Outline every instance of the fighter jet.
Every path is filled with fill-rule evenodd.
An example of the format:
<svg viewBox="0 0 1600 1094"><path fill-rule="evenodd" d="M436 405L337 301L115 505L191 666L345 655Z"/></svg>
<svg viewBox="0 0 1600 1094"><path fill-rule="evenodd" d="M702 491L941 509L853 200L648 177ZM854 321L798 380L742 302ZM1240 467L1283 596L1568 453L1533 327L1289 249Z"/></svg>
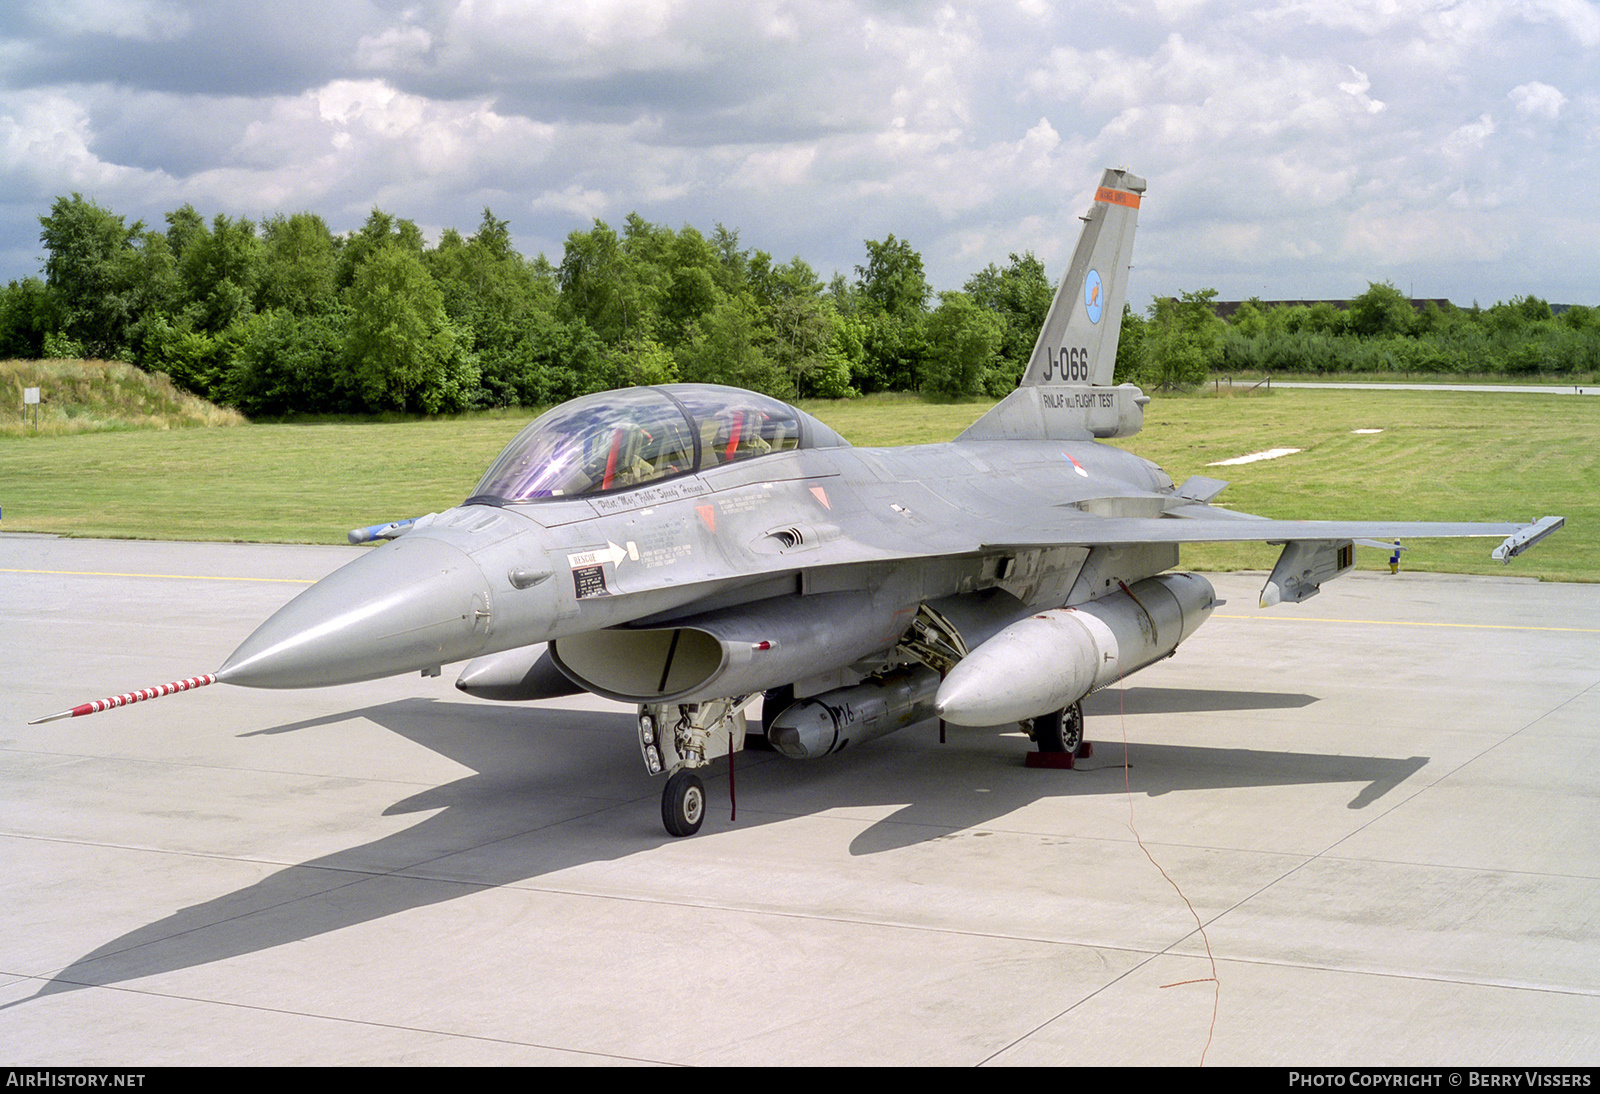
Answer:
<svg viewBox="0 0 1600 1094"><path fill-rule="evenodd" d="M403 524L352 532L352 539L391 539L299 595L257 629L213 674L64 711L57 718L215 681L260 688L304 688L348 683L469 661L456 686L481 698L527 702L584 691L636 705L639 748L648 771L666 776L661 815L676 837L698 831L707 805L699 768L761 736L791 759L816 758L934 717L958 726L1022 725L1046 765L1067 767L1084 751L1082 699L1173 652L1217 606L1212 585L1201 575L1176 571L1181 543L1255 540L1284 546L1260 596L1262 606L1304 600L1353 567L1356 542L1421 537L1502 537L1494 556L1507 560L1562 525L1559 516L1525 524L1277 521L1212 507L1225 483L1197 476L1178 486L1153 463L1100 441L1137 434L1148 398L1133 384L1113 385L1113 368L1144 179L1116 168L1104 175L1019 387L951 443L884 449L858 449L813 416L764 395L725 387L681 384L618 390L575 399L540 416L515 437L460 506ZM761 734L751 734L745 709L763 698Z"/></svg>

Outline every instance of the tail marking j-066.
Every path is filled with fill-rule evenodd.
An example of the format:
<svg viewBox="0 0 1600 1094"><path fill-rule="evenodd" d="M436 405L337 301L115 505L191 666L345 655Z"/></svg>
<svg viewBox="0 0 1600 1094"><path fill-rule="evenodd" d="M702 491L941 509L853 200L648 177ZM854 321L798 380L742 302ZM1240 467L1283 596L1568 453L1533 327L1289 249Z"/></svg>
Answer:
<svg viewBox="0 0 1600 1094"><path fill-rule="evenodd" d="M1105 171L1069 266L1065 272L1022 380L1023 386L1062 383L1088 383L1100 386L1111 386L1134 236L1145 180L1125 170Z"/></svg>

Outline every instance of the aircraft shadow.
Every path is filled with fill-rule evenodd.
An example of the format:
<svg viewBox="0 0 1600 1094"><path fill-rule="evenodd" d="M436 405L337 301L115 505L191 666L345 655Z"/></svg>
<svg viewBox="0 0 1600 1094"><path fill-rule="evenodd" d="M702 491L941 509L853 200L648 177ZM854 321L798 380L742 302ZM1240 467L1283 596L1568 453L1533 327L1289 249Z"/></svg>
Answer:
<svg viewBox="0 0 1600 1094"><path fill-rule="evenodd" d="M1238 691L1130 686L1122 689L1110 688L1098 692L1083 702L1088 716L1115 714L1120 709L1128 714L1181 713L1239 710L1299 709L1315 703L1317 698L1308 694L1256 691Z"/></svg>
<svg viewBox="0 0 1600 1094"><path fill-rule="evenodd" d="M1347 806L1354 811L1369 806L1427 765L1428 757L1388 758L1133 742L1128 745L1126 763L1134 793L1151 798L1183 790L1347 783L1364 784ZM903 847L950 832L950 811L944 804L925 798L905 806L862 832L850 843L851 854L874 854ZM1121 741L1096 741L1093 758L1079 761L1068 785L1053 781L1050 788L1064 794L1125 794L1124 751ZM962 818L966 827L975 827L1023 808L1047 794L1030 791L1020 780L1005 790L996 789L983 796L989 818Z"/></svg>
<svg viewBox="0 0 1600 1094"><path fill-rule="evenodd" d="M60 970L33 995L0 1008L83 987L109 985L239 957L578 865L619 859L673 842L659 828L655 805L661 784L642 772L630 716L618 711L579 711L412 699L286 724L243 736L306 732L361 716L476 773L396 801L383 816L434 811L410 828L276 871L253 885L201 902L109 941ZM1063 779L1023 768L1023 740L966 732L950 746L922 747L914 758L901 749L869 748L809 764L793 763L769 753L741 753L736 774L748 808L740 826L771 823L815 811L817 796L827 795L827 808L911 802L853 839L850 854L874 854L992 822L1043 797L1124 792L1122 747L1103 742L1094 757ZM1427 759L1336 756L1165 744L1134 744L1130 755L1140 793L1158 795L1186 789L1349 782L1366 784L1349 806L1362 809L1416 772ZM1225 709L1230 705L1294 706L1307 697L1228 693L1197 692L1142 688L1124 693L1124 710ZM564 838L517 839L591 815L616 812ZM450 880L444 859L471 855L470 880ZM708 783L725 779L725 760L708 772ZM975 772L992 792L972 794Z"/></svg>
<svg viewBox="0 0 1600 1094"><path fill-rule="evenodd" d="M1389 758L1135 742L1129 745L1125 763L1137 776L1131 781L1137 793L1154 797L1178 790L1345 783L1362 784L1347 806L1351 810L1366 808L1427 765L1428 757ZM1097 745L1093 758L1079 761L1070 783L1061 787L1063 794L1124 794L1130 782L1123 777L1124 750L1121 744L1098 735L1119 712L1126 715L1197 713L1237 710L1299 709L1317 702L1317 697L1302 693L1144 687L1104 690L1084 701L1087 737ZM917 831L947 832L951 819L938 794L908 805L861 833L851 844L851 854L876 854L919 842ZM1018 782L1010 792L995 790L984 796L990 816L968 821L969 828L1021 809L1044 795L1029 792L1025 782ZM949 797L960 792L952 785Z"/></svg>

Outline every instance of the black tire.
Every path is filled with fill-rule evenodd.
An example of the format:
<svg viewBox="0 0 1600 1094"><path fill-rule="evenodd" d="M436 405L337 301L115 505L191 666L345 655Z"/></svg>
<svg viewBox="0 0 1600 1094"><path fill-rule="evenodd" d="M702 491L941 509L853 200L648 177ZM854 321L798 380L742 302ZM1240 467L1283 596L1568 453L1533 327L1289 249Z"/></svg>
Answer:
<svg viewBox="0 0 1600 1094"><path fill-rule="evenodd" d="M684 837L693 835L698 832L704 819L706 808L705 790L702 780L692 770L682 769L669 777L662 798L662 819L667 832L674 837Z"/></svg>
<svg viewBox="0 0 1600 1094"><path fill-rule="evenodd" d="M1049 753L1076 752L1083 740L1083 716L1081 703L1036 718L1034 724L1034 740L1039 751Z"/></svg>

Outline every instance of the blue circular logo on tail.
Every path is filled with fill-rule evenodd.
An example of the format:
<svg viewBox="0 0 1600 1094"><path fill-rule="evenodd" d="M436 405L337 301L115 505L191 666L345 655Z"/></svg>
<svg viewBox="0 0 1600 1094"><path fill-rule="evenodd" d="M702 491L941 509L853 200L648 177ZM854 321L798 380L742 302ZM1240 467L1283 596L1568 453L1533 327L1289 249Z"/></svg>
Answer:
<svg viewBox="0 0 1600 1094"><path fill-rule="evenodd" d="M1103 290L1100 275L1092 268L1088 273L1085 281L1084 294L1084 301L1088 317L1091 323L1098 323L1101 317L1103 301Z"/></svg>

